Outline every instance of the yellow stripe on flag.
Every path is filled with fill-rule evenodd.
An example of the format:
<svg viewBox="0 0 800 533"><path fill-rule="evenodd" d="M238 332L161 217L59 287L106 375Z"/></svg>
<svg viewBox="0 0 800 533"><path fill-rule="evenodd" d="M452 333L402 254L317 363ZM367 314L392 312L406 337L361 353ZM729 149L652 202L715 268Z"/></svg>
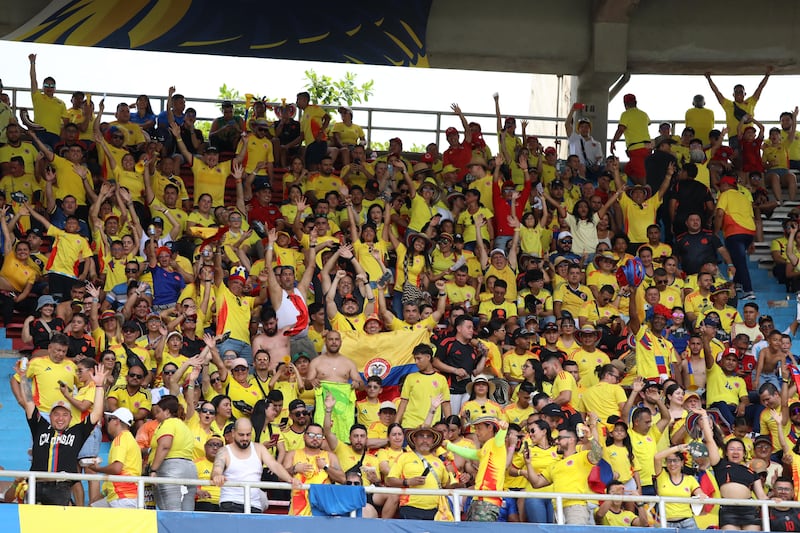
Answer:
<svg viewBox="0 0 800 533"><path fill-rule="evenodd" d="M414 363L412 351L419 343L430 343L430 333L426 328L412 330L402 330L371 335L357 331L340 331L342 338L341 352L354 362L359 372L369 374L364 370L370 362L380 358L386 360L392 367Z"/></svg>
<svg viewBox="0 0 800 533"><path fill-rule="evenodd" d="M60 533L85 533L89 531L112 531L116 533L157 533L157 512L153 510L119 509L80 507L66 507L31 505L19 505L20 533L38 533L56 530Z"/></svg>

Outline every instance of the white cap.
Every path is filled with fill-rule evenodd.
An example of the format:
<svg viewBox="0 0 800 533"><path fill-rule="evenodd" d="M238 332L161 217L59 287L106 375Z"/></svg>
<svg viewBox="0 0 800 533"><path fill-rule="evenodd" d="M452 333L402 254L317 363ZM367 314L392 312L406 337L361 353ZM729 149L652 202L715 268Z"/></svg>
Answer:
<svg viewBox="0 0 800 533"><path fill-rule="evenodd" d="M500 248L496 248L494 249L493 249L489 255L490 255L490 257L498 253L504 256L505 258L506 254L505 250L504 250Z"/></svg>
<svg viewBox="0 0 800 533"><path fill-rule="evenodd" d="M121 407L112 412L106 412L104 413L106 416L116 418L129 427L131 427L134 419L133 415L129 409L124 407Z"/></svg>
<svg viewBox="0 0 800 533"><path fill-rule="evenodd" d="M379 411L386 409L390 409L396 411L397 411L397 408L395 404L391 401L385 401L381 403L379 407Z"/></svg>
<svg viewBox="0 0 800 533"><path fill-rule="evenodd" d="M558 234L557 239L559 241L568 237L573 237L573 235L568 231L562 231Z"/></svg>

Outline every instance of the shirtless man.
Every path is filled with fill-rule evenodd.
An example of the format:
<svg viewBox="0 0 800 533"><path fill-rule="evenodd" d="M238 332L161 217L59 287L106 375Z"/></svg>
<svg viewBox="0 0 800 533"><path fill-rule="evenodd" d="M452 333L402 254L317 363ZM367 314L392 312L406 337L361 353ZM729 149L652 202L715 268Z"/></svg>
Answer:
<svg viewBox="0 0 800 533"><path fill-rule="evenodd" d="M778 363L785 359L785 354L782 348L782 335L780 331L776 330L772 330L767 337L768 346L761 350L759 354L753 385L757 388L764 384L769 382L780 388L781 384L780 379L776 373Z"/></svg>
<svg viewBox="0 0 800 533"><path fill-rule="evenodd" d="M305 298L316 270L315 261L317 237L316 230L312 230L309 241L309 247L306 253L305 262L308 267L300 281L295 287L296 280L295 271L291 266L277 266L273 269L274 246L277 240L277 233L276 228L269 229L265 258L266 270L268 274L269 297L276 314L277 326L290 340L290 353L304 352L308 354L316 354L313 343L308 337L309 313ZM271 359L277 361L283 360L271 353Z"/></svg>
<svg viewBox="0 0 800 533"><path fill-rule="evenodd" d="M309 364L308 379L315 388L319 387L321 381L325 381L337 383L350 383L355 390L365 390L365 385L354 363L348 358L339 352L342 342L341 334L337 331L329 331L325 339L326 351Z"/></svg>
<svg viewBox="0 0 800 533"><path fill-rule="evenodd" d="M279 329L276 315L274 310L271 308L262 312L263 330L264 332L255 336L252 341L252 350L254 354L260 350L264 350L270 355L269 369L272 373L279 362L284 361L286 357L290 356L290 337L284 334L287 328Z"/></svg>
<svg viewBox="0 0 800 533"><path fill-rule="evenodd" d="M706 382L706 371L704 355L702 351L702 339L697 335L692 335L688 342L687 348L688 352L688 357L682 359L680 376L683 388L688 391L696 391L700 393L705 390Z"/></svg>

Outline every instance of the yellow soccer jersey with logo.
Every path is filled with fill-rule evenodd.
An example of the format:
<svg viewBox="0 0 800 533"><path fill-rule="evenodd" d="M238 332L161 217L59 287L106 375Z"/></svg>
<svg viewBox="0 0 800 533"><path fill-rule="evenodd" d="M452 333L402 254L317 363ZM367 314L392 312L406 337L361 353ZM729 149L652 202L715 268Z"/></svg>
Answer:
<svg viewBox="0 0 800 533"><path fill-rule="evenodd" d="M231 173L231 161L222 162L213 167L210 167L198 157L194 157L191 167L194 178L194 188L193 197L196 203L197 199L203 194L209 194L213 200L222 204L224 198L226 181Z"/></svg>

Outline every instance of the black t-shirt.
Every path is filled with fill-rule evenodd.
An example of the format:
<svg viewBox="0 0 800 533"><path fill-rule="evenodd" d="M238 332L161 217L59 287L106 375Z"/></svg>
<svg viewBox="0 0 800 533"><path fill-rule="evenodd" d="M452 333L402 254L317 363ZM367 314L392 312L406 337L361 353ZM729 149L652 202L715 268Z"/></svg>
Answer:
<svg viewBox="0 0 800 533"><path fill-rule="evenodd" d="M193 357L199 354L205 346L205 342L201 339L197 338L193 340L184 336L181 348L179 353L187 357Z"/></svg>
<svg viewBox="0 0 800 533"><path fill-rule="evenodd" d="M286 145L298 138L301 134L301 130L300 123L292 118L289 123L285 124L278 138L280 141L281 145ZM273 126L277 131L280 121L273 122Z"/></svg>
<svg viewBox="0 0 800 533"><path fill-rule="evenodd" d="M64 328L64 321L60 318L55 318L48 322L47 325L51 331L48 331L41 319L37 318L30 325L30 333L33 339L34 349L46 349L49 345L52 334L59 332L63 332Z"/></svg>
<svg viewBox="0 0 800 533"><path fill-rule="evenodd" d="M773 507L769 509L770 530L777 532L793 532L800 531L800 509L792 508L781 510Z"/></svg>
<svg viewBox="0 0 800 533"><path fill-rule="evenodd" d="M672 222L680 228L685 228L685 220L689 214L694 213L700 214L704 225L709 221L706 215L706 202L714 202L709 190L705 185L693 179L689 179L676 182L669 192L668 199L675 199L677 202L676 217Z"/></svg>
<svg viewBox="0 0 800 533"><path fill-rule="evenodd" d="M443 340L436 352L436 357L446 364L454 367L463 369L469 374L467 378L460 380L453 374L446 374L450 385L450 390L451 394L462 394L466 393L466 385L471 382L470 377L478 363L479 357L472 345L460 343L454 336Z"/></svg>
<svg viewBox="0 0 800 533"><path fill-rule="evenodd" d="M40 416L38 409L34 410L28 422L33 441L32 450L32 471L49 472L59 472L78 473L77 455L94 428L88 415L84 421L69 427L65 432L59 432L54 429L47 420Z"/></svg>
<svg viewBox="0 0 800 533"><path fill-rule="evenodd" d="M722 245L718 237L708 230L702 230L695 234L685 233L677 237L673 250L680 258L682 270L688 275L690 275L698 273L702 265L708 262L717 263L717 251Z"/></svg>
<svg viewBox="0 0 800 533"><path fill-rule="evenodd" d="M714 465L713 469L718 485L721 486L726 483L737 483L746 486L752 490L753 484L760 478L750 469L744 465L731 462L725 459L721 459L718 464Z"/></svg>
<svg viewBox="0 0 800 533"><path fill-rule="evenodd" d="M73 358L78 355L82 355L92 359L96 359L96 351L92 337L87 335L83 337L75 337L71 335L68 335L69 343L67 355L68 358Z"/></svg>

